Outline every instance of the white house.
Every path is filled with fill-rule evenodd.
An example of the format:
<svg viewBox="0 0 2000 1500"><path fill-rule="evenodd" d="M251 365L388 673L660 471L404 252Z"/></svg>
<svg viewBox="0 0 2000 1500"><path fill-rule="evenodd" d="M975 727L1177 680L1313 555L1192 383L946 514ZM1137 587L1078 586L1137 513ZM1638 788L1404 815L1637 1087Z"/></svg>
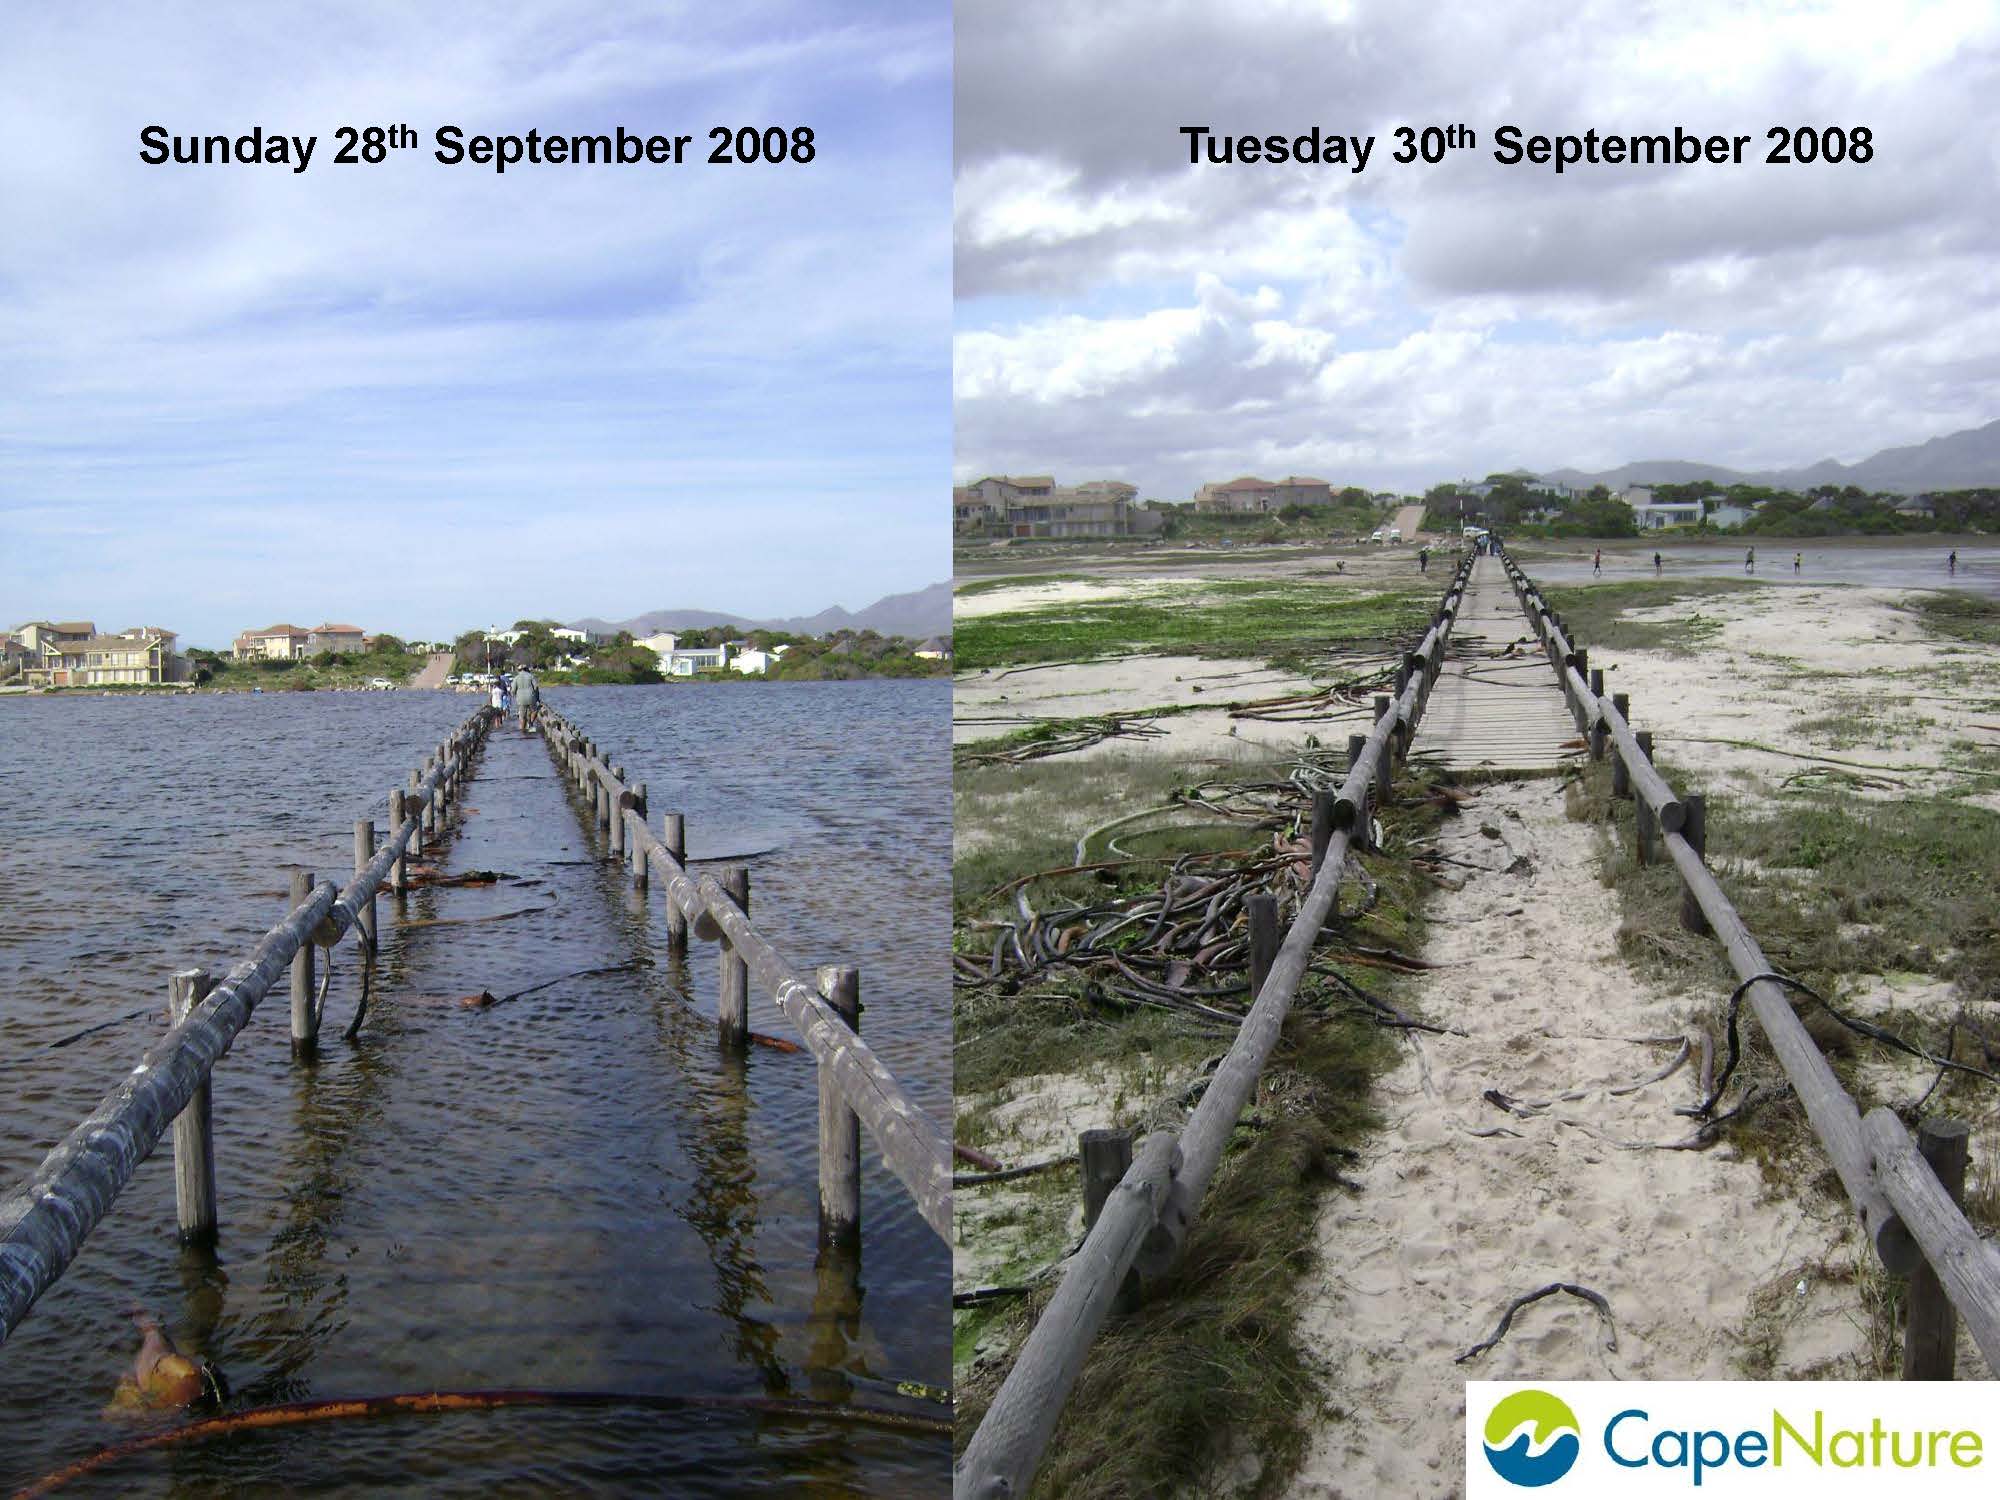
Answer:
<svg viewBox="0 0 2000 1500"><path fill-rule="evenodd" d="M1754 513L1750 507L1736 502L1719 502L1709 510L1708 517L1710 524L1720 529L1735 529L1746 523Z"/></svg>
<svg viewBox="0 0 2000 1500"><path fill-rule="evenodd" d="M660 632L636 640L634 644L652 650L664 660L677 648L678 635L671 632Z"/></svg>
<svg viewBox="0 0 2000 1500"><path fill-rule="evenodd" d="M661 668L666 675L691 676L700 671L720 670L728 665L728 648L723 646L700 648L672 649L660 654Z"/></svg>
<svg viewBox="0 0 2000 1500"><path fill-rule="evenodd" d="M589 640L588 632L569 627L556 626L551 628L551 634L554 638L578 644L586 644Z"/></svg>
<svg viewBox="0 0 2000 1500"><path fill-rule="evenodd" d="M729 664L732 669L744 675L765 673L780 660L788 647L783 644L769 649L745 648L731 657Z"/></svg>
<svg viewBox="0 0 2000 1500"><path fill-rule="evenodd" d="M1702 506L1700 501L1662 502L1630 505L1640 531L1661 529L1668 526L1698 524L1702 518Z"/></svg>

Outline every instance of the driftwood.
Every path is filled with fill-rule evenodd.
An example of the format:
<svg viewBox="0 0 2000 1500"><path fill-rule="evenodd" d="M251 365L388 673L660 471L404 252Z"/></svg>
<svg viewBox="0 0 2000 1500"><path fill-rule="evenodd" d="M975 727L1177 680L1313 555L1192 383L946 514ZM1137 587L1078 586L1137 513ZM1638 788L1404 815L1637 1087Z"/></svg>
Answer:
<svg viewBox="0 0 2000 1500"><path fill-rule="evenodd" d="M1577 1284L1558 1281L1516 1298L1504 1309L1498 1324L1490 1336L1455 1358L1455 1363L1463 1364L1494 1347L1504 1338L1516 1314L1523 1308L1553 1295L1567 1294L1589 1302L1600 1314L1605 1325L1607 1351L1615 1352L1618 1348L1614 1319L1607 1299L1597 1292Z"/></svg>

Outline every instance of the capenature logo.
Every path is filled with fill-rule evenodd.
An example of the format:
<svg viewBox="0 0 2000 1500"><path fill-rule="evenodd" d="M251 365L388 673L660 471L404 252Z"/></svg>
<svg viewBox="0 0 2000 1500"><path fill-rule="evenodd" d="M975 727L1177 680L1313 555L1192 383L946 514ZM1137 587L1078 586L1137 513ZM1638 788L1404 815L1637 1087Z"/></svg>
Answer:
<svg viewBox="0 0 2000 1500"><path fill-rule="evenodd" d="M1543 1487L1561 1479L1573 1466L1580 1452L1580 1425L1567 1403L1547 1392L1530 1389L1512 1393L1495 1404L1484 1425L1484 1451L1489 1464L1503 1480L1521 1487Z"/></svg>

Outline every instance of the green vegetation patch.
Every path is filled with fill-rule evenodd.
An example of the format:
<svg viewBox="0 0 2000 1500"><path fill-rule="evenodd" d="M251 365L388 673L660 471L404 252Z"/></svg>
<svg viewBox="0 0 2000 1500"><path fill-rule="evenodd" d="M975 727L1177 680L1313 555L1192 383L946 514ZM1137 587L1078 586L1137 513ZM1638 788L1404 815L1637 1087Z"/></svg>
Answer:
<svg viewBox="0 0 2000 1500"><path fill-rule="evenodd" d="M1249 1452L1261 1463L1257 1487L1269 1491L1297 1469L1310 1429L1325 1415L1325 1372L1298 1334L1298 1307L1315 1272L1317 1224L1353 1150L1373 1127L1372 1082L1396 1057L1391 1035L1357 1014L1344 982L1393 1001L1406 1000L1383 969L1343 960L1345 943L1418 952L1429 883L1403 855L1405 843L1434 829L1443 799L1425 799L1390 813L1387 851L1363 856L1376 896L1366 904L1353 884L1296 1001L1257 1094L1205 1200L1181 1261L1130 1314L1114 1315L1095 1343L1032 1490L1038 1496L1142 1497L1199 1491L1205 1479ZM1028 901L1038 913L1157 890L1173 855L1197 849L1240 849L1246 859L1269 853L1272 830L1198 816L1178 795L1210 778L1269 785L1291 764L1248 754L1226 762L1130 757L970 768L956 776L955 938L961 955L990 954L998 922L1021 919L1012 883L1022 876L1077 864L1125 862L1033 882ZM1178 1012L1113 1008L1080 973L1058 970L1032 979L957 987L955 1001L956 1138L1005 1150L992 1113L1016 1080L1107 1065L1121 1118L1178 1112L1163 1096L1230 1045L1228 1029L1197 1025ZM1005 1373L1004 1358L972 1364L976 1350L1016 1349L1046 1305L1054 1280L1039 1278L1031 1295L961 1310L953 1320L959 1445L971 1436ZM1002 1222L980 1215L976 1234L1002 1236L1005 1278L1025 1281L1063 1253L1079 1184L1069 1170L1047 1173ZM1122 820L1148 809L1162 809L1156 819Z"/></svg>
<svg viewBox="0 0 2000 1500"><path fill-rule="evenodd" d="M1399 639L1422 627L1431 599L1430 583L1391 592L1356 593L1351 587L1292 581L1191 580L1184 591L1168 587L1143 596L1066 604L960 620L955 627L956 662L961 670L1150 652L1264 659L1279 668L1297 670L1310 666L1316 647L1371 638Z"/></svg>
<svg viewBox="0 0 2000 1500"><path fill-rule="evenodd" d="M1926 630L1937 636L1988 645L2000 645L2000 600L1954 591L1932 591L1918 595L1905 606L1916 615Z"/></svg>
<svg viewBox="0 0 2000 1500"><path fill-rule="evenodd" d="M1571 586L1543 591L1551 607L1562 615L1571 636L1596 651L1656 649L1686 656L1720 632L1722 620L1699 610L1700 600L1729 597L1763 586L1752 579L1712 578L1706 579L1653 580ZM1627 618L1628 614L1685 603L1689 608L1677 618L1666 621L1638 621Z"/></svg>

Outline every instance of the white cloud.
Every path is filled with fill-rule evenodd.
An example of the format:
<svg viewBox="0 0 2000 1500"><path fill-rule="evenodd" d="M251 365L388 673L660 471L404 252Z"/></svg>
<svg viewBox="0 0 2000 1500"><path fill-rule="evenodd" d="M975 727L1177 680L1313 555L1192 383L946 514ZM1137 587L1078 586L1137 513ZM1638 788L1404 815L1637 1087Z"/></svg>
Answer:
<svg viewBox="0 0 2000 1500"><path fill-rule="evenodd" d="M1993 418L2000 385L1997 147L1978 122L2000 86L2000 13L1973 3L1886 7L1831 0L1752 12L1728 3L1418 10L1370 0L1345 8L1111 4L1084 12L1046 0L958 7L956 240L958 473L1019 467L1079 474L1123 470L1151 494L1183 499L1201 480L1248 469L1303 468L1365 483L1418 483L1499 467L1687 456L1750 467L1849 457ZM1746 166L1553 169L1493 162L1491 132L1503 122L1542 132L1749 134ZM1380 135L1369 169L1188 166L1180 124L1238 133L1358 132ZM1767 126L1869 127L1870 164L1765 166ZM1393 125L1463 122L1480 131L1481 147L1433 167L1388 162ZM1254 293L1266 301L1251 315L1230 301Z"/></svg>

